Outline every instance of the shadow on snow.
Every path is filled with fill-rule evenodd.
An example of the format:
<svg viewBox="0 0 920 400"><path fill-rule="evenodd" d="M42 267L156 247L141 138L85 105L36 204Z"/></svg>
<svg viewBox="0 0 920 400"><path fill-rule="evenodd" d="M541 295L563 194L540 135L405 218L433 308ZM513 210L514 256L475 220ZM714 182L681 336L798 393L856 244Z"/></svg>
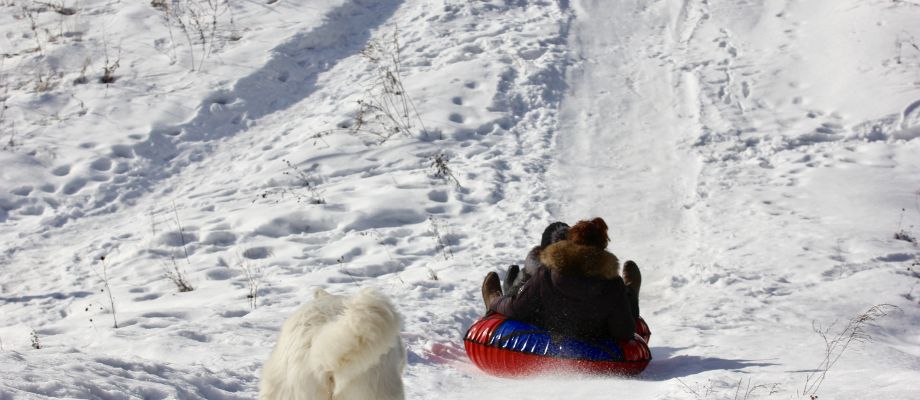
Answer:
<svg viewBox="0 0 920 400"><path fill-rule="evenodd" d="M672 354L683 349L670 347L652 347L653 359L640 378L646 380L661 381L685 377L708 371L719 370L730 370L735 371L747 368L771 366L778 364L754 360L737 360L689 355L682 355L672 356Z"/></svg>
<svg viewBox="0 0 920 400"><path fill-rule="evenodd" d="M309 31L299 33L272 50L270 61L251 74L237 81L232 89L213 93L201 103L195 116L190 120L179 125L153 128L147 139L133 146L134 153L162 168L149 168L150 174L127 183L128 188L142 192L151 189L151 182L168 178L193 162L201 159L201 152L207 152L207 146L186 159L177 159L182 150L184 142L209 142L234 135L249 128L252 122L271 114L285 110L308 97L318 89L317 82L320 75L331 69L340 61L361 51L371 38L372 31L385 23L399 7L401 0L374 1L368 0L351 0L326 14L323 24Z"/></svg>

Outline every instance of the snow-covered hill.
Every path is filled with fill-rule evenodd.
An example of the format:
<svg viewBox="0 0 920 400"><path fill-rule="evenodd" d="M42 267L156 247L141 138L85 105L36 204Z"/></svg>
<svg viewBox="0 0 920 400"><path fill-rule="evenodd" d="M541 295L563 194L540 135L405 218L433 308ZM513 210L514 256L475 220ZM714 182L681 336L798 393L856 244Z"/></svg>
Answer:
<svg viewBox="0 0 920 400"><path fill-rule="evenodd" d="M820 398L912 399L920 397L920 304L920 246L920 25L920 4L912 0L404 1L389 0L225 1L0 0L0 311L0 398L254 398L260 368L284 319L319 287L338 294L375 286L393 298L406 320L402 336L410 353L405 383L410 399L529 398L638 399L808 398L806 382L820 378L826 343L814 328L833 338L851 318L880 303L888 314L863 327L872 340L851 344L815 389ZM483 312L479 292L483 275L521 261L548 222L603 216L611 227L611 251L643 268L642 311L652 330L653 362L638 379L551 376L524 380L498 379L476 370L463 354L462 333ZM194 290L184 292L165 275L178 272Z"/></svg>

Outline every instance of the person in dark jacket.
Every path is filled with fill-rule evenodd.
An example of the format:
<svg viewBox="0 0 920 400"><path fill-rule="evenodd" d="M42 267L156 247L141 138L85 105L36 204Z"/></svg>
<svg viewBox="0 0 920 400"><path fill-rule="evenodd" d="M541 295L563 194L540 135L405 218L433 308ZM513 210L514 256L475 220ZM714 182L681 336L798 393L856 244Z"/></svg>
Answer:
<svg viewBox="0 0 920 400"><path fill-rule="evenodd" d="M493 272L486 276L483 287L483 296L491 311L545 328L553 332L584 339L597 339L602 338L625 339L632 338L636 328L628 287L619 273L619 262L616 256L605 250L609 241L606 224L600 217L590 221L582 221L568 229L568 239L557 242L543 249L540 254L542 264L518 292L502 295L497 275Z"/></svg>
<svg viewBox="0 0 920 400"><path fill-rule="evenodd" d="M552 244L566 239L569 225L563 222L554 222L546 227L542 235L540 245L533 247L526 256L524 263L524 269L522 270L516 265L512 265L509 269L502 287L504 294L510 294L518 292L525 282L536 273L537 269L543 265L540 261L540 253L547 247Z"/></svg>

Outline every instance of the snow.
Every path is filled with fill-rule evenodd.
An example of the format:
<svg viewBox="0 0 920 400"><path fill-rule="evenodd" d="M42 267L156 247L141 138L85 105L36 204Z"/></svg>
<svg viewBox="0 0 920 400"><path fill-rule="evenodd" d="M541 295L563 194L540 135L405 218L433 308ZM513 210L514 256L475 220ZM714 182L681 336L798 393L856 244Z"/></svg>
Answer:
<svg viewBox="0 0 920 400"><path fill-rule="evenodd" d="M0 269L0 398L254 398L261 369L284 319L320 287L337 294L372 285L393 298L404 318L403 338L410 355L405 384L409 399L536 398L720 399L725 398L762 398L797 398L825 355L825 343L812 327L842 328L847 320L877 304L898 306L865 328L872 341L852 344L828 373L818 392L820 398L910 399L920 397L920 369L919 244L894 237L920 238L920 25L920 2L855 0L465 1L334 0L220 3L214 35L190 48L180 28L149 2L65 1L77 13L63 16L46 3L0 0ZM483 311L479 291L484 274L520 262L548 223L603 216L611 227L611 252L638 263L643 272L642 311L652 330L652 363L639 378L555 376L510 380L486 376L463 353L462 335ZM393 49L397 37L401 80L412 103L412 135L397 134L381 144L379 135L350 133L360 100L380 98L379 71L361 52L370 43ZM178 267L195 290L181 293L163 274ZM120 61L113 84L99 83L107 57ZM437 175L435 159L444 159L454 179ZM102 278L107 273L115 314ZM42 348L32 348L33 331Z"/></svg>

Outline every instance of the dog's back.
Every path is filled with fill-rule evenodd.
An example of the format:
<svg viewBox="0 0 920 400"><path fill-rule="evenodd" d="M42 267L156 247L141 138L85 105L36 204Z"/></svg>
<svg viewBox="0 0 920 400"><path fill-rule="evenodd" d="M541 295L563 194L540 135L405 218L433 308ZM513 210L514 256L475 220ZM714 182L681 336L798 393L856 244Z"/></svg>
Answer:
<svg viewBox="0 0 920 400"><path fill-rule="evenodd" d="M364 289L352 297L331 295L321 290L317 292L314 300L298 309L283 325L275 348L263 367L260 395L261 400L398 400L404 398L401 375L406 363L405 350L399 338L399 317L394 307L385 296L372 289Z"/></svg>

